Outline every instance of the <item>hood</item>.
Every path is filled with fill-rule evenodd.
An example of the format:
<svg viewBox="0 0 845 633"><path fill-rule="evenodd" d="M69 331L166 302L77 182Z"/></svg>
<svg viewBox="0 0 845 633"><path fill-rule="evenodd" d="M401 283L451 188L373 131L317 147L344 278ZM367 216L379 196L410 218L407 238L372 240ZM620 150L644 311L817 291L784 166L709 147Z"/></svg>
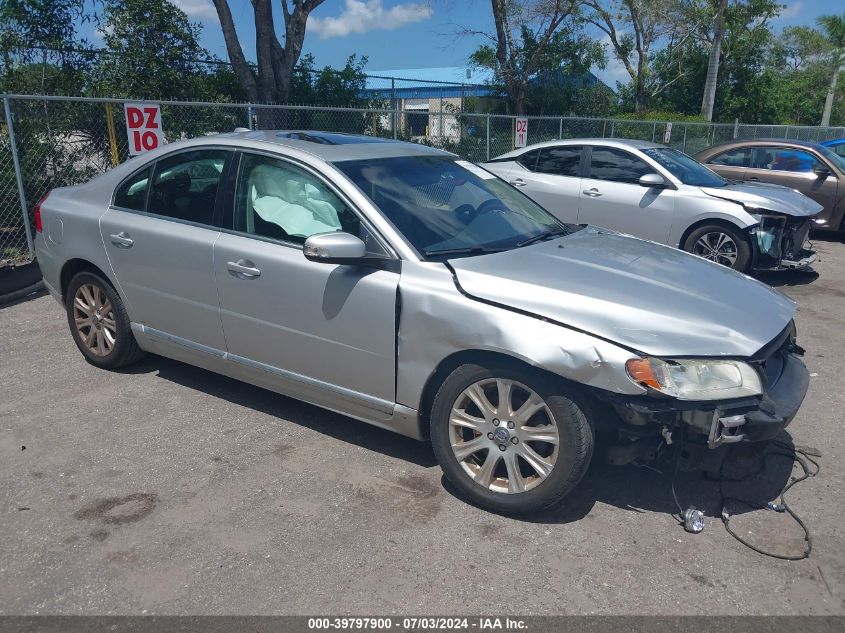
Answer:
<svg viewBox="0 0 845 633"><path fill-rule="evenodd" d="M750 213L754 213L756 209L784 214L797 217L811 217L822 211L824 207L806 196L788 187L767 183L737 182L724 187L701 187L702 191L711 196L742 204Z"/></svg>
<svg viewBox="0 0 845 633"><path fill-rule="evenodd" d="M449 260L461 288L472 297L526 311L593 334L650 355L670 357L697 356L752 356L784 330L794 315L795 303L768 286L725 267L669 247L589 226L573 234L558 239L499 253Z"/></svg>

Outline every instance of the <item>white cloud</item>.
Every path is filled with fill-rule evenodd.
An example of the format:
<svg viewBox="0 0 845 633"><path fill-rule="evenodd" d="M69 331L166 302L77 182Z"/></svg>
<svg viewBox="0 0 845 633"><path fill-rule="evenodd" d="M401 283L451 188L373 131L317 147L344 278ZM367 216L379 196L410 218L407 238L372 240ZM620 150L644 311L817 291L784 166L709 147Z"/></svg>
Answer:
<svg viewBox="0 0 845 633"><path fill-rule="evenodd" d="M344 10L339 16L322 18L312 15L307 24L309 30L314 32L322 39L327 39L335 37L344 37L352 33L362 33L375 29L392 30L408 24L428 19L432 14L431 6L421 3L411 3L399 4L385 9L382 0L346 0Z"/></svg>
<svg viewBox="0 0 845 633"><path fill-rule="evenodd" d="M212 0L168 0L174 5L186 13L190 18L217 22L218 18L216 10L211 1Z"/></svg>
<svg viewBox="0 0 845 633"><path fill-rule="evenodd" d="M803 7L803 3L801 1L797 1L787 6L779 13L778 18L787 19L797 16L801 11Z"/></svg>
<svg viewBox="0 0 845 633"><path fill-rule="evenodd" d="M593 74L603 82L615 90L617 81L625 85L630 81L630 77L623 63L617 56L611 44L609 36L605 35L600 39L600 43L605 47L607 58L607 65L604 69L594 68L592 70Z"/></svg>

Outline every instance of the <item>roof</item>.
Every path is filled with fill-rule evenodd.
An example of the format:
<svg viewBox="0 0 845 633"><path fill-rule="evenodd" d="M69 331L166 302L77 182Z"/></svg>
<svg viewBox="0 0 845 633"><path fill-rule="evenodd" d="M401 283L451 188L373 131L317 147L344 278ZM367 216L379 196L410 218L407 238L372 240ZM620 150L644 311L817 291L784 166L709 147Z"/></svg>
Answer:
<svg viewBox="0 0 845 633"><path fill-rule="evenodd" d="M422 99L456 97L487 96L500 94L495 81L495 74L492 69L478 67L451 66L408 69L392 69L368 71L364 90L365 94L385 98ZM559 70L533 76L530 82L555 85L591 86L600 82L591 72L577 75L568 75Z"/></svg>
<svg viewBox="0 0 845 633"><path fill-rule="evenodd" d="M816 142L794 139L772 138L758 138L746 139L739 138L712 146L702 151L709 151L717 148L741 146L746 145L750 146L755 145L762 145L777 144L783 146L787 146L804 147L812 149L818 148L820 144Z"/></svg>
<svg viewBox="0 0 845 633"><path fill-rule="evenodd" d="M201 137L209 143L219 142L223 139L235 141L231 144L242 146L251 146L272 144L306 152L328 162L333 162L366 158L383 158L416 155L432 155L453 156L448 152L420 144L363 135L303 130L261 130L257 131L238 131L231 133ZM201 139L191 139L196 142Z"/></svg>
<svg viewBox="0 0 845 633"><path fill-rule="evenodd" d="M497 157L492 160L512 158L519 155L526 151L539 148L566 145L599 145L609 147L642 149L666 147L658 143L633 139L611 138L572 138L548 141L534 144L508 152Z"/></svg>
<svg viewBox="0 0 845 633"><path fill-rule="evenodd" d="M493 70L475 67L451 66L453 67L436 67L409 69L368 70L367 88L383 88L385 79L395 78L398 83L403 79L412 80L416 83L439 82L453 84L485 84L493 81L494 75Z"/></svg>
<svg viewBox="0 0 845 633"><path fill-rule="evenodd" d="M841 138L837 139L833 139L821 142L820 144L824 146L830 147L845 144L845 138Z"/></svg>

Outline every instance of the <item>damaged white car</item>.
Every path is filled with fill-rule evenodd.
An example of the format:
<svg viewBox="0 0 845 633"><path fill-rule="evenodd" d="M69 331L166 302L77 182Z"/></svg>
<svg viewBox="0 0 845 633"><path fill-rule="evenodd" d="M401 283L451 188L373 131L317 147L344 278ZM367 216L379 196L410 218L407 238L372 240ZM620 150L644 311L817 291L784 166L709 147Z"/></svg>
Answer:
<svg viewBox="0 0 845 633"><path fill-rule="evenodd" d="M740 271L806 268L816 260L816 254L808 247L807 240L813 221L823 209L821 205L793 189L773 184L732 182L721 177L682 152L655 143L620 139L571 139L538 144L510 152L483 164L486 168L520 189L564 222L601 226L678 248Z"/></svg>

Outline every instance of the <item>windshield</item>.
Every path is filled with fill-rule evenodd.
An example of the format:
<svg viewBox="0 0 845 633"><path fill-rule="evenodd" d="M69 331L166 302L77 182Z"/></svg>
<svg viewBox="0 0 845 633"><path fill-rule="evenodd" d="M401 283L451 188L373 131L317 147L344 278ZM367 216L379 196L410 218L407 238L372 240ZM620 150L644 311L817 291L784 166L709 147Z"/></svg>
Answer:
<svg viewBox="0 0 845 633"><path fill-rule="evenodd" d="M470 163L445 156L406 156L390 158L339 162L334 164L358 186L417 250L427 257L450 257L506 250L574 231L579 228L563 224L526 196L488 172Z"/></svg>
<svg viewBox="0 0 845 633"><path fill-rule="evenodd" d="M677 150L668 148L648 148L641 151L654 160L684 184L693 186L708 187L722 187L727 185L728 181L701 164L691 157Z"/></svg>
<svg viewBox="0 0 845 633"><path fill-rule="evenodd" d="M828 147L824 146L819 146L819 153L826 159L830 162L834 164L840 171L845 172L845 157L839 155Z"/></svg>

